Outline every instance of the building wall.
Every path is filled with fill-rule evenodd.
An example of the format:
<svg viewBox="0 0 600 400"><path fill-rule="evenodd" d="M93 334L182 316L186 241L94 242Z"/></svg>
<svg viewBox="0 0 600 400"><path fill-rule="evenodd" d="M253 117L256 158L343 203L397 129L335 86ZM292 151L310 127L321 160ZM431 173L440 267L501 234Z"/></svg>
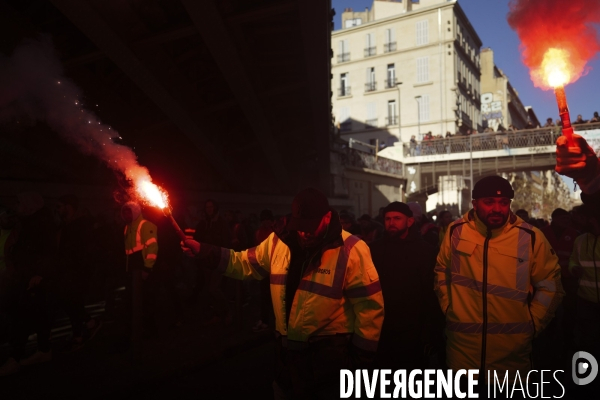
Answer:
<svg viewBox="0 0 600 400"><path fill-rule="evenodd" d="M414 10L384 17L377 10L388 7L397 11L400 3L393 3L376 1L373 7L381 18L361 25L336 31L331 35L334 54L332 65L333 81L333 113L341 129L341 137L350 137L369 143L377 139L388 146L396 141L408 141L412 135L422 136L430 130L435 135L479 125L479 97L474 94L479 91L479 73L478 66L480 41L457 2L431 1L412 4ZM399 92L397 87L384 88L388 64L394 64L396 81L402 82ZM395 101L400 124L387 122L389 101ZM396 49L385 53L386 32L392 28L395 34ZM417 59L428 59L427 77L419 83ZM374 68L376 91L366 91L365 87L368 82L367 68ZM420 119L416 96L429 97L427 118L424 103ZM376 51L374 55L364 54L367 43L366 35L371 33ZM346 74L350 93L341 93L341 74ZM374 115L378 119L374 128L367 128L364 123ZM421 34L426 31L427 41L417 42L419 27ZM465 79L464 88L457 83L459 70ZM349 55L349 59L339 59L341 51ZM347 131L345 122L351 124L351 129ZM473 89L467 94L469 82ZM343 47L338 43L345 42Z"/></svg>

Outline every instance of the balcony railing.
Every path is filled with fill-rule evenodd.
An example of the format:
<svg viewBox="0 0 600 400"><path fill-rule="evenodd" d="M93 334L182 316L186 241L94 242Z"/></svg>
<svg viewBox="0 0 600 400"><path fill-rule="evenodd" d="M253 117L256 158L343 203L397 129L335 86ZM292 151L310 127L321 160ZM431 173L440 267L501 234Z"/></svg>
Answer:
<svg viewBox="0 0 600 400"><path fill-rule="evenodd" d="M367 82L365 85L365 92L371 92L376 90L376 82Z"/></svg>
<svg viewBox="0 0 600 400"><path fill-rule="evenodd" d="M397 116L393 115L395 116L388 116L387 119L387 124L388 126L392 125L396 125L397 123Z"/></svg>
<svg viewBox="0 0 600 400"><path fill-rule="evenodd" d="M341 155L341 164L347 167L352 167L372 170L384 172L395 175L402 176L403 174L403 163L383 157L375 155L375 149L368 151L362 150L362 147L368 148L375 147L365 144L367 146L359 146L361 149L351 147L351 144L341 144L339 145L334 145L334 151Z"/></svg>
<svg viewBox="0 0 600 400"><path fill-rule="evenodd" d="M376 47L372 46L374 47L369 47L364 49L364 56L367 57L373 56L376 55Z"/></svg>
<svg viewBox="0 0 600 400"><path fill-rule="evenodd" d="M340 87L338 90L338 95L339 97L350 96L351 94L351 88L350 86L346 86L344 87Z"/></svg>
<svg viewBox="0 0 600 400"><path fill-rule="evenodd" d="M338 63L350 61L350 54L349 52L347 53L338 54Z"/></svg>
<svg viewBox="0 0 600 400"><path fill-rule="evenodd" d="M396 42L390 42L384 44L384 53L393 52L391 51L396 51Z"/></svg>
<svg viewBox="0 0 600 400"><path fill-rule="evenodd" d="M479 133L471 136L459 135L448 138L442 138L429 140L425 140L415 143L403 143L403 147L405 156L433 155L471 152L471 146L473 151L504 150L510 151L511 149L524 148L531 148L555 145L556 140L561 134L560 127L551 127L514 131L510 131L486 133ZM583 130L600 129L600 124L596 123L588 124L573 125L576 131Z"/></svg>
<svg viewBox="0 0 600 400"><path fill-rule="evenodd" d="M379 119L375 118L373 119L367 119L365 122L365 127L366 129L373 128L377 128L378 120Z"/></svg>
<svg viewBox="0 0 600 400"><path fill-rule="evenodd" d="M394 79L386 79L385 82L385 88L394 88L396 86L396 82L397 82L396 78L392 78Z"/></svg>

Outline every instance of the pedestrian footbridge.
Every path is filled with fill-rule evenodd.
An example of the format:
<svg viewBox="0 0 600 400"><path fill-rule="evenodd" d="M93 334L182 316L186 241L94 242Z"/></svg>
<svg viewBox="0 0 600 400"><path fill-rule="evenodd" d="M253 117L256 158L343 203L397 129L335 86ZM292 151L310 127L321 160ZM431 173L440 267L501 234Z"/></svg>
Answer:
<svg viewBox="0 0 600 400"><path fill-rule="evenodd" d="M471 176L475 182L483 176L505 172L510 172L553 169L555 165L555 141L561 133L559 128L540 128L527 130L487 133L430 140L413 143L400 142L393 146L381 150L377 155L402 162L407 180L406 193L412 200L438 191L437 185L439 176L460 176L467 182ZM574 125L576 133L584 137L596 151L600 150L600 124L590 124Z"/></svg>

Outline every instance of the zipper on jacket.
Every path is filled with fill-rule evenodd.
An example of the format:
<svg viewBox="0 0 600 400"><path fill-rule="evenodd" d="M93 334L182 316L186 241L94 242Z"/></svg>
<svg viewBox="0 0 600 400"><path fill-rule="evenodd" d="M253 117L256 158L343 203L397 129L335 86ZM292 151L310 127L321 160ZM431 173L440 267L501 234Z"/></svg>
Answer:
<svg viewBox="0 0 600 400"><path fill-rule="evenodd" d="M486 352L487 330L487 324L488 320L487 311L487 283L488 261L488 256L489 242L493 233L488 228L484 244L483 263L482 290L482 312L483 316L482 331L481 358L481 362L478 383L480 393L484 393L485 376Z"/></svg>

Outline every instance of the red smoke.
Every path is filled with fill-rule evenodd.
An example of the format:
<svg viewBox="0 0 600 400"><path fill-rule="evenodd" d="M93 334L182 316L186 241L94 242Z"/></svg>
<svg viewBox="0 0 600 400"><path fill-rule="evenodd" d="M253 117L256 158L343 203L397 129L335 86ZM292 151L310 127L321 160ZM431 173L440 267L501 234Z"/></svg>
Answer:
<svg viewBox="0 0 600 400"><path fill-rule="evenodd" d="M597 26L600 22L600 0L511 0L509 4L510 10L508 17L509 24L517 33L521 41L520 48L525 65L529 67L531 78L535 86L544 89L550 88L541 69L541 65L545 54L551 48L565 50L568 54L567 60L570 78L568 83L574 82L581 76L587 74L590 67L586 67L586 63L600 50L600 43L596 30Z"/></svg>

